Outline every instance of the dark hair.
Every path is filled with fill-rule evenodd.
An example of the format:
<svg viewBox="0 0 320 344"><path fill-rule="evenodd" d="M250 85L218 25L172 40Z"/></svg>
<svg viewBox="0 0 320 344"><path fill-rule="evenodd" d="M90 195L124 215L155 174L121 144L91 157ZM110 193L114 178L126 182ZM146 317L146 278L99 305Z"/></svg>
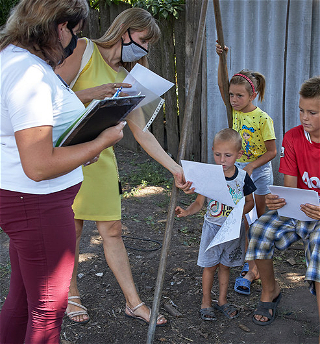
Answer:
<svg viewBox="0 0 320 344"><path fill-rule="evenodd" d="M89 12L88 5L86 0L21 0L13 9L8 19L6 24L0 33L0 50L2 50L10 44L20 45L26 49L38 51L42 54L46 62L53 67L64 60L64 53L62 45L60 44L57 29L58 25L62 23L68 22L68 28L72 29L80 22L83 28Z"/></svg>
<svg viewBox="0 0 320 344"><path fill-rule="evenodd" d="M231 128L227 128L220 130L215 136L213 142L213 146L216 141L221 141L230 142L230 141L234 143L237 150L240 151L242 148L242 139L239 133L235 130Z"/></svg>
<svg viewBox="0 0 320 344"><path fill-rule="evenodd" d="M304 98L316 98L316 97L320 98L320 76L316 76L306 80L302 85L299 94Z"/></svg>
<svg viewBox="0 0 320 344"><path fill-rule="evenodd" d="M253 72L245 69L236 74L241 74L250 79L250 80L253 84L255 89L255 92L259 94L259 101L261 101L264 99L265 87L266 84L264 75L258 72ZM253 94L253 90L251 85L247 79L241 76L235 74L230 80L230 84L244 84L246 89L251 96Z"/></svg>

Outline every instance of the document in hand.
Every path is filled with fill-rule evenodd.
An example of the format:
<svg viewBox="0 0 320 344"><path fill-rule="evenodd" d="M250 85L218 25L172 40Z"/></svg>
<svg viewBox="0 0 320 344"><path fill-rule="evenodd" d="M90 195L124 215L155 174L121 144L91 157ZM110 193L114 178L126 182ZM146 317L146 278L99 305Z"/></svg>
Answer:
<svg viewBox="0 0 320 344"><path fill-rule="evenodd" d="M115 80L116 83L121 82L132 84L132 88L124 88L123 92L129 95L145 94L145 98L136 108L134 112L130 114L129 119L144 131L148 129L161 109L164 101L161 97L161 95L168 91L174 84L151 71L147 68L137 63L130 72L130 73L122 67L120 67ZM141 111L136 111L138 109Z"/></svg>
<svg viewBox="0 0 320 344"><path fill-rule="evenodd" d="M305 213L301 211L300 206L302 204L310 204L319 206L319 197L317 192L313 190L295 188L287 187L277 186L271 185L273 186L269 186L271 193L280 197L278 198L284 198L286 202L285 206L277 210L279 216L282 216L296 219L302 221L315 221L315 219L308 217Z"/></svg>
<svg viewBox="0 0 320 344"><path fill-rule="evenodd" d="M56 147L73 145L90 141L96 138L102 131L123 121L125 118L136 106L140 102L144 99L145 95L140 95L136 96L106 98L102 100L93 100L79 117L59 138L56 144Z"/></svg>

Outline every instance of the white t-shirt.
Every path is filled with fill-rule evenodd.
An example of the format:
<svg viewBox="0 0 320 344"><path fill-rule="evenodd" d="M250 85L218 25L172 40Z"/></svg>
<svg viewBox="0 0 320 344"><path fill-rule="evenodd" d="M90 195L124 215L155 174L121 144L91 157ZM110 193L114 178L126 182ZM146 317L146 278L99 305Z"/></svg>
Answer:
<svg viewBox="0 0 320 344"><path fill-rule="evenodd" d="M53 140L53 146L58 138L79 115L84 110L84 106L74 93L61 81L50 66L41 59L26 50L10 44L7 48L0 52L0 90L1 94L0 107L0 189L35 194L47 194L63 190L82 181L82 168L80 167L67 174L53 179L36 182L27 177L22 168L19 154L15 139L14 132L28 128L46 125L52 126Z"/></svg>

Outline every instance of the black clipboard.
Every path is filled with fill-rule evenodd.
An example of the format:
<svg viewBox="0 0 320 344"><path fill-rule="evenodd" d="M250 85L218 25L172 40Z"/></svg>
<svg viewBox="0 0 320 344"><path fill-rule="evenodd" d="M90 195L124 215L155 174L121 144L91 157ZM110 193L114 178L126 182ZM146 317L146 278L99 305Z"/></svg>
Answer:
<svg viewBox="0 0 320 344"><path fill-rule="evenodd" d="M123 121L126 117L145 97L144 95L140 95L136 96L108 98L101 100L93 100L79 117L57 140L56 147L68 146L82 143L90 141L96 138L102 131Z"/></svg>

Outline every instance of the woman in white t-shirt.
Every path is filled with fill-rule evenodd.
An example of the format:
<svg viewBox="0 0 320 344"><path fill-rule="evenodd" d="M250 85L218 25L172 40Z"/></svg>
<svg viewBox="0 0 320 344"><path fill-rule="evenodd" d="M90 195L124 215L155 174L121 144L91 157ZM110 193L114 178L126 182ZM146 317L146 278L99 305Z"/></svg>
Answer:
<svg viewBox="0 0 320 344"><path fill-rule="evenodd" d="M0 74L1 78L0 121L0 226L10 238L11 279L9 292L0 314L0 343L48 343L53 344L60 343L60 333L62 320L67 304L67 294L73 268L75 248L75 231L73 214L71 205L83 179L81 165L88 162L93 162L103 149L118 142L122 137L123 123L106 130L94 140L86 143L68 147L54 148L57 139L78 116L84 108L78 98L54 72L54 68L73 52L77 39L76 33L80 31L88 14L87 0L21 0L12 13L0 34Z"/></svg>

